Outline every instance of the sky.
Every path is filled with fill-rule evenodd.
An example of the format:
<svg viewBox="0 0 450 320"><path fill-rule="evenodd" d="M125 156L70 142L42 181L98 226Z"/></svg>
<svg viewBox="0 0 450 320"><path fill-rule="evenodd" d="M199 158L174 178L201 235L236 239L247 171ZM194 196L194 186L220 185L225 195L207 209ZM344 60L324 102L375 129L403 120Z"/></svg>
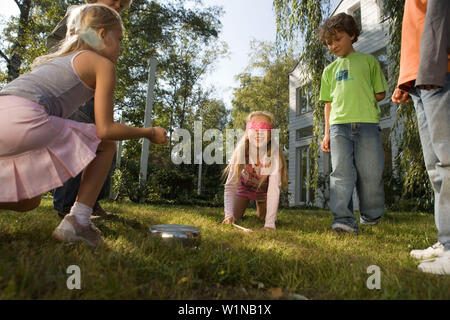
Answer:
<svg viewBox="0 0 450 320"><path fill-rule="evenodd" d="M232 93L232 88L238 86L238 82L234 81L234 77L243 71L249 62L250 44L251 40L268 41L275 41L276 37L276 29L275 16L272 7L273 0L205 0L205 4L218 5L223 7L225 12L222 18L223 29L220 38L227 43L229 47L229 58L223 59L218 62L216 70L207 78L206 83L211 83L215 85L217 89L218 98L222 98L228 108L231 108Z"/></svg>
<svg viewBox="0 0 450 320"><path fill-rule="evenodd" d="M249 63L250 43L251 40L267 41L275 41L276 35L276 29L275 16L272 7L273 0L204 0L205 5L223 6L224 14L221 19L223 27L220 39L228 44L229 52L229 56L217 62L215 70L205 78L204 83L207 85L214 85L216 89L215 98L222 99L225 103L227 108L231 108L231 103L233 91L232 88L237 87L238 83L233 79L236 75L242 72ZM13 15L17 16L19 12L14 0L0 0L2 4L2 10L0 14L4 18Z"/></svg>

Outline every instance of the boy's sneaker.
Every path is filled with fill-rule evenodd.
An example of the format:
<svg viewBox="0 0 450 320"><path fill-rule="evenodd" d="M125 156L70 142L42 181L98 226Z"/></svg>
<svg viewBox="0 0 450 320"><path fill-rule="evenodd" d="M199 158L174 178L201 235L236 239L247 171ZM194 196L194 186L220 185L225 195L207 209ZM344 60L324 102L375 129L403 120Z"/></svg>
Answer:
<svg viewBox="0 0 450 320"><path fill-rule="evenodd" d="M91 223L86 226L79 224L76 220L75 216L70 214L66 215L57 228L52 232L52 237L60 241L65 242L77 242L82 241L86 242L89 246L95 247L101 243L102 239L100 235L100 230L98 229Z"/></svg>
<svg viewBox="0 0 450 320"><path fill-rule="evenodd" d="M441 275L450 275L450 251L445 251L441 256L433 259L425 260L420 263L418 267L419 270L423 272Z"/></svg>
<svg viewBox="0 0 450 320"><path fill-rule="evenodd" d="M336 232L339 233L343 233L358 234L358 230L347 225L340 223L336 223L332 225L332 229Z"/></svg>
<svg viewBox="0 0 450 320"><path fill-rule="evenodd" d="M98 202L96 202L93 208L92 217L102 218L106 218L109 216L111 216L111 214L105 211Z"/></svg>
<svg viewBox="0 0 450 320"><path fill-rule="evenodd" d="M444 245L438 242L424 250L412 250L410 253L411 257L418 259L428 259L437 256L441 256L444 252Z"/></svg>
<svg viewBox="0 0 450 320"><path fill-rule="evenodd" d="M58 216L63 219L64 217L70 213L70 209L68 210L66 210L58 211Z"/></svg>
<svg viewBox="0 0 450 320"><path fill-rule="evenodd" d="M377 225L379 222L379 220L374 221L370 221L366 220L361 216L360 217L360 223L361 225L370 226Z"/></svg>

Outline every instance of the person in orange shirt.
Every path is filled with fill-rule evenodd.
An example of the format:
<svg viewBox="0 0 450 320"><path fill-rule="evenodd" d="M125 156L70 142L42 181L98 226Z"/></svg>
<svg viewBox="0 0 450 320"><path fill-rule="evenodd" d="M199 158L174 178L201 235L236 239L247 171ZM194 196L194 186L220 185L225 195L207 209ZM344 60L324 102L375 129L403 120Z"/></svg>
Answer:
<svg viewBox="0 0 450 320"><path fill-rule="evenodd" d="M398 85L392 96L392 100L396 103L404 103L413 100L417 115L419 131L426 168L431 181L435 197L435 221L438 231L438 242L425 250L411 250L411 256L420 259L428 259L421 262L418 267L421 271L430 273L450 275L450 58L450 1L444 0L406 0L405 4L402 31L400 70Z"/></svg>

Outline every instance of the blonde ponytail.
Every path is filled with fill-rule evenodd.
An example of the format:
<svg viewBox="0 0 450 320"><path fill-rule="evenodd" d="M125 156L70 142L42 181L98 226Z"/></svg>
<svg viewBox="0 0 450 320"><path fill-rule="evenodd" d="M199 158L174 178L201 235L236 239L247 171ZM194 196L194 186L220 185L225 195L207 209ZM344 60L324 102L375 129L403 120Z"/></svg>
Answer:
<svg viewBox="0 0 450 320"><path fill-rule="evenodd" d="M64 40L56 52L36 58L31 66L34 68L45 62L57 57L68 55L75 52L88 49L94 50L101 50L104 42L97 36L97 31L103 28L108 31L114 28L119 28L123 31L123 25L119 14L114 10L103 4L87 4L78 6L70 10L67 25L67 32Z"/></svg>

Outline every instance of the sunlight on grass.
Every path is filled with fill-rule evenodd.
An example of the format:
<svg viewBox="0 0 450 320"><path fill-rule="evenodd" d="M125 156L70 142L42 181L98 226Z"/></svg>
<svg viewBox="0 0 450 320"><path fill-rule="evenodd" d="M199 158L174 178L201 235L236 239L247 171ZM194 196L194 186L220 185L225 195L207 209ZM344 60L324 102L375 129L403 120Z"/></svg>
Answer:
<svg viewBox="0 0 450 320"><path fill-rule="evenodd" d="M418 262L409 257L409 251L414 248L424 248L434 243L436 238L433 216L420 213L386 213L381 223L374 227L362 227L358 236L334 234L331 230L332 215L327 211L283 209L279 213L276 231L262 231L264 223L257 217L254 209L247 210L244 218L238 224L254 231L247 233L228 225L222 225L223 208L141 205L130 203L103 203L104 208L114 214L108 219L94 222L102 232L104 244L95 250L83 244L62 244L49 237L60 220L51 207L51 201L46 199L39 208L27 214L6 212L0 214L0 299L277 299L291 299L303 295L310 299L450 299L450 277L427 275L417 270ZM149 227L156 224L184 224L199 227L202 233L200 248L185 247L150 236ZM80 266L82 278L82 290L68 290L66 284L69 276L66 271L69 265ZM380 266L381 272L381 290L369 290L366 285L368 277L367 268L372 265Z"/></svg>

